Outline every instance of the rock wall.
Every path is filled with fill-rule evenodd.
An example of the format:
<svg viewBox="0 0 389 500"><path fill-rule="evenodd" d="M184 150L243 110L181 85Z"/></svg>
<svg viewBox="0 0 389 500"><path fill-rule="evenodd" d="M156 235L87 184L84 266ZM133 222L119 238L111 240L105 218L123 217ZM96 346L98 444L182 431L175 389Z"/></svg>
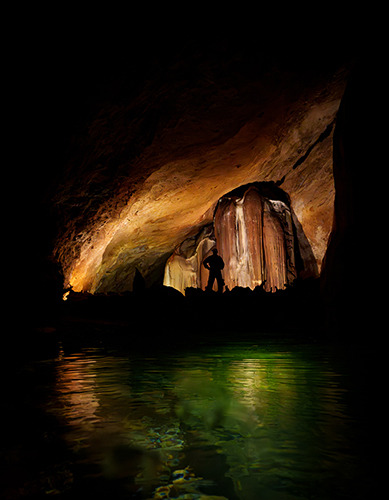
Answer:
<svg viewBox="0 0 389 500"><path fill-rule="evenodd" d="M382 276L381 252L376 250L383 247L377 241L381 236L380 228L384 227L383 216L385 211L381 205L385 197L378 194L377 176L370 172L370 166L374 164L379 171L382 162L371 160L377 157L373 145L379 144L375 136L377 129L375 125L378 113L380 96L375 86L382 76L376 73L382 70L377 62L369 56L361 59L352 74L339 109L334 137L334 154L333 161L336 192L334 208L334 222L321 276L322 294L327 314L328 331L344 337L349 336L352 341L369 336L382 331L383 320L380 287L374 280L368 285L371 276L375 277ZM369 193L373 193L373 210L367 210L363 201Z"/></svg>
<svg viewBox="0 0 389 500"><path fill-rule="evenodd" d="M291 214L301 244L304 235L312 264L318 272L326 249L333 218L332 135L334 122L347 77L347 69L341 64L315 63L319 71L312 71L309 64L267 63L255 49L249 54L211 48L201 54L195 51L168 63L135 90L122 85L120 96L108 94L90 114L72 143L67 164L52 201L57 212L58 230L54 251L55 260L62 266L65 287L72 286L75 291L102 292L120 292L131 290L135 269L139 269L149 287L157 279L168 257L179 244L211 222L219 198L241 185L254 182L277 182L289 194ZM257 253L252 258L260 260L265 257ZM276 227L269 221L265 227Z"/></svg>

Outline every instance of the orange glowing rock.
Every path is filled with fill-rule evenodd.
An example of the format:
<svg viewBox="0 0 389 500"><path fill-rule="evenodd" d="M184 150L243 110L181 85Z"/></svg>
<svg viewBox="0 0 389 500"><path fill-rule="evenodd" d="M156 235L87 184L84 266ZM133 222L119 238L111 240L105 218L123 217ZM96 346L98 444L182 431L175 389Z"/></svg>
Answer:
<svg viewBox="0 0 389 500"><path fill-rule="evenodd" d="M263 216L263 240L264 258L266 265L266 282L264 288L267 291L274 291L285 288L289 285L293 283L297 276L295 264L295 252L294 248L295 244L294 239L292 221L290 210L282 201L276 201L270 200L265 203L265 208Z"/></svg>
<svg viewBox="0 0 389 500"><path fill-rule="evenodd" d="M211 223L219 199L239 186L255 182L282 182L282 188L290 195L290 210L302 259L311 263L308 275L319 271L332 225L334 192L332 169L332 127L345 86L346 73L343 69L329 70L316 77L291 71L287 68L249 78L234 74L211 85L204 81L176 81L170 86L157 81L119 104L109 101L92 117L69 162L54 201L61 221L55 247L55 256L62 268L65 286L77 291L110 293L131 290L136 268L140 271L148 287L162 278L167 260L177 246L200 231L203 226ZM287 250L274 249L274 242L284 240L287 247L289 236L282 236L280 225L284 216L272 205L260 200L256 191L246 192L244 200L225 201L219 206L215 233L222 257L231 261L231 267L225 270L226 284L252 287L267 280L267 286L283 286L282 281L290 282L291 258ZM178 289L197 283L202 288L208 274L198 263L210 249L211 241L205 241L195 250L177 249L165 272L165 281ZM266 257L279 263L279 269L267 270ZM235 244L241 245L231 254L223 255L224 250ZM183 269L180 278L174 268Z"/></svg>
<svg viewBox="0 0 389 500"><path fill-rule="evenodd" d="M262 195L259 186L251 185L243 188L221 198L216 209L214 219L214 232L209 226L201 232L197 239L186 240L178 246L166 264L164 284L175 288L183 293L187 287L192 287L205 289L208 273L201 264L212 248L216 245L225 264L223 275L226 286L231 289L237 286L253 289L261 284L267 292L283 289L293 283L297 276L295 253L296 240L295 242L291 210L284 201L269 199Z"/></svg>
<svg viewBox="0 0 389 500"><path fill-rule="evenodd" d="M191 287L205 289L208 277L208 273L202 265L203 260L210 254L216 243L213 234L213 230L212 226L206 226L200 233L197 238L188 239L178 246L172 255L168 260L166 264L164 276L164 285L173 287L184 293L186 288Z"/></svg>
<svg viewBox="0 0 389 500"><path fill-rule="evenodd" d="M242 197L232 196L225 196L219 204L215 214L215 230L218 248L221 255L225 262L224 280L229 289L239 286L253 289L261 284L264 278L264 270L262 235L263 201L256 188L249 188Z"/></svg>

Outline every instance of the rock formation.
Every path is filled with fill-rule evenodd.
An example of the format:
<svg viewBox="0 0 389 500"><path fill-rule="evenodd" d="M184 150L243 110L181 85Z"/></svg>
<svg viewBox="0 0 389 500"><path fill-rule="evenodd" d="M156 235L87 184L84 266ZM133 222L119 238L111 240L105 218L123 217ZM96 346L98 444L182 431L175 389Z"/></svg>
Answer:
<svg viewBox="0 0 389 500"><path fill-rule="evenodd" d="M215 247L215 241L213 227L212 225L208 225L203 228L198 236L186 239L182 244L178 245L171 256L166 263L164 275L164 285L172 287L184 293L186 288L194 287L195 288L200 288L204 290L207 283L207 273L205 269L202 265L203 260L211 254L211 250Z"/></svg>
<svg viewBox="0 0 389 500"><path fill-rule="evenodd" d="M224 283L230 290L236 286L253 289L261 284L266 291L280 290L293 283L297 276L295 248L298 243L294 238L295 230L293 225L291 212L286 199L270 199L261 194L261 183L241 187L226 195L220 199L215 212L213 226L208 226L195 238L187 239L175 249L166 266L164 284L175 288L184 293L186 287L205 288L208 274L202 265L203 260L209 255L211 250L216 246L225 263L223 274ZM273 194L283 191L273 188ZM264 186L269 190L269 184Z"/></svg>
<svg viewBox="0 0 389 500"><path fill-rule="evenodd" d="M59 180L51 203L57 210L58 232L53 253L63 269L65 287L71 286L75 291L104 292L122 292L131 289L136 268L145 277L147 287L161 279L166 261L177 246L211 223L219 198L240 186L254 182L274 182L281 186L290 198L290 211L303 260L310 265L308 275L319 272L332 225L334 190L332 172L332 137L335 118L346 83L347 71L343 64L316 61L316 72L307 64L271 63L260 57L254 49L248 54L218 47L203 52L194 50L171 61L136 88L127 92L124 83L119 94L106 95L89 114L84 126L74 139L63 175ZM267 281L280 284L290 274L288 254L275 256L275 241L281 238L282 221L288 211L267 201L262 206L264 248L251 255L257 269L254 282L263 280L262 261L267 258L285 262ZM196 253L193 249L181 248L177 251L185 259L168 265L189 265L185 280L178 287L187 286L198 271L196 259L186 264ZM256 216L247 215L248 232L258 234ZM256 194L252 192L246 195L247 214L251 213ZM209 250L211 242L207 240L198 248L199 255ZM238 202L234 216L242 222L242 211ZM254 242L248 240L245 252L251 251ZM244 259L238 263L243 267L249 264Z"/></svg>
<svg viewBox="0 0 389 500"><path fill-rule="evenodd" d="M262 283L265 277L263 246L263 220L264 202L255 188L249 188L242 196L236 195L222 197L219 203L215 215L215 226L216 238L219 251L225 262L224 277L226 286L231 289L237 286L254 288Z"/></svg>
<svg viewBox="0 0 389 500"><path fill-rule="evenodd" d="M263 217L263 241L265 268L265 277L266 281L265 286L265 290L272 291L283 289L292 284L297 276L295 260L294 240L291 213L288 207L281 201L276 201L270 200L265 205Z"/></svg>

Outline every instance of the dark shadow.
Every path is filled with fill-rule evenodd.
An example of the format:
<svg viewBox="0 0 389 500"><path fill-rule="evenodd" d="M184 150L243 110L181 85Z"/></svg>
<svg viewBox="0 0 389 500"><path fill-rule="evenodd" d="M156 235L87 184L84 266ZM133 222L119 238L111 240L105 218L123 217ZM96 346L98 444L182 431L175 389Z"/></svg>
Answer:
<svg viewBox="0 0 389 500"><path fill-rule="evenodd" d="M278 183L271 181L264 181L262 182L255 182L243 185L231 191L223 196L223 198L235 197L239 198L243 197L245 193L250 187L254 187L258 189L260 195L273 200L278 200L284 202L290 208L290 199L288 194L283 190L279 187Z"/></svg>
<svg viewBox="0 0 389 500"><path fill-rule="evenodd" d="M140 293L144 292L145 288L145 280L144 278L138 269L139 268L136 268L133 283L133 289L134 293Z"/></svg>
<svg viewBox="0 0 389 500"><path fill-rule="evenodd" d="M312 278L319 278L319 271L316 259L311 246L305 234L302 226L292 208L290 208L293 225L292 223L295 245L296 270L299 277L303 279Z"/></svg>

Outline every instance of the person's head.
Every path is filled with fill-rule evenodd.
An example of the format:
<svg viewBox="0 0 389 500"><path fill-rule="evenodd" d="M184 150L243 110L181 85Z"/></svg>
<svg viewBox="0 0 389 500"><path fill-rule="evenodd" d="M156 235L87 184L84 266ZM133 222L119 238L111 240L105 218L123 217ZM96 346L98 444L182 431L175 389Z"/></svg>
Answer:
<svg viewBox="0 0 389 500"><path fill-rule="evenodd" d="M212 251L215 256L218 252L219 251L215 248L213 249L212 250Z"/></svg>

